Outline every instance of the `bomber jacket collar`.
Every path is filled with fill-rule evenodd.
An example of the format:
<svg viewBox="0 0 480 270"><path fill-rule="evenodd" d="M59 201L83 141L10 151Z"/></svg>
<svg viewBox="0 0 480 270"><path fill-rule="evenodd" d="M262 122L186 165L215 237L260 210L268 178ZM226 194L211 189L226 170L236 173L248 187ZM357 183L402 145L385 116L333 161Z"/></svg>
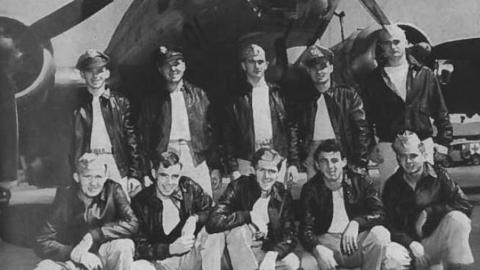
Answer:
<svg viewBox="0 0 480 270"><path fill-rule="evenodd" d="M156 185L154 184L150 186L152 187L147 188L147 196L146 203L150 206L156 211L163 209L163 204L161 200L156 195ZM174 201L177 205L181 205L182 199L183 201L183 197L182 190L185 189L181 187L180 182L177 188L174 192L174 193L169 196L170 199Z"/></svg>
<svg viewBox="0 0 480 270"><path fill-rule="evenodd" d="M250 181L250 185L252 188L252 194L255 194L255 197L258 198L261 196L261 192L262 192L261 188L256 179L254 175L249 175L248 178L249 183ZM281 197L280 191L278 185L274 183L271 190L269 194L270 198L275 201L282 202L283 200L282 195Z"/></svg>

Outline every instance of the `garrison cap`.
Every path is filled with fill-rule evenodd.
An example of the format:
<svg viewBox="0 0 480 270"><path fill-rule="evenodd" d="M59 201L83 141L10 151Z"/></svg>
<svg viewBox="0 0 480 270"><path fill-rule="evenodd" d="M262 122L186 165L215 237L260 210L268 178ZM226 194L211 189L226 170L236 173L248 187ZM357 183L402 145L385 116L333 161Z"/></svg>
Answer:
<svg viewBox="0 0 480 270"><path fill-rule="evenodd" d="M77 62L76 67L78 70L83 71L98 67L103 67L107 65L109 63L110 59L107 55L100 51L95 49L89 49L84 53L80 56Z"/></svg>
<svg viewBox="0 0 480 270"><path fill-rule="evenodd" d="M159 47L158 48L156 54L156 64L160 66L171 61L179 60L179 59L183 60L184 56L182 51L180 48L171 46L163 45Z"/></svg>
<svg viewBox="0 0 480 270"><path fill-rule="evenodd" d="M318 64L326 65L328 63L332 64L334 56L333 52L329 49L325 47L317 45L314 44L307 48L302 61L304 65L308 67L312 67Z"/></svg>
<svg viewBox="0 0 480 270"><path fill-rule="evenodd" d="M256 44L251 43L242 47L240 51L240 60L243 61L249 58L251 58L257 56L263 56L263 58L266 58L265 52L263 48L260 46Z"/></svg>

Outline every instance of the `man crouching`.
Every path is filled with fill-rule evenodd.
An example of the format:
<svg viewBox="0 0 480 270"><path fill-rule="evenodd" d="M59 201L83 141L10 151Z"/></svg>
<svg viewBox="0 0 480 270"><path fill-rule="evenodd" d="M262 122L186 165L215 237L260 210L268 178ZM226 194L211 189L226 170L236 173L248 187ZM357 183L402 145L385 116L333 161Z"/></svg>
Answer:
<svg viewBox="0 0 480 270"><path fill-rule="evenodd" d="M182 175L182 165L177 154L168 151L160 154L158 161L153 164L152 174L155 178L155 184L141 191L132 201L132 206L140 222L139 234L135 237L136 249L136 258L142 260L135 262L142 270L157 269L185 269L192 270L202 268L202 252L207 250L203 247L208 237L203 227L208 217L212 204L212 198L204 192L200 185L191 179Z"/></svg>
<svg viewBox="0 0 480 270"><path fill-rule="evenodd" d="M473 207L457 183L452 179L444 168L433 166L427 160L428 155L424 144L414 132L406 131L402 134L398 135L392 146L396 154L400 169L386 181L383 193L383 199L392 234L392 240L402 244L405 256L412 255L416 269L464 269L474 261L469 243L469 237L471 229L471 222L470 217Z"/></svg>
<svg viewBox="0 0 480 270"><path fill-rule="evenodd" d="M307 250L312 252L316 260L306 259L310 256L307 252L302 260L302 266L306 269L313 268L323 270L332 270L338 267L349 268L360 267L364 270L378 270L382 269L387 253L387 248L390 244L390 233L383 225L385 218L385 212L381 201L375 189L371 180L360 174L345 170L347 162L341 150L340 144L335 139L329 139L321 142L314 154L314 158L317 174L303 186L301 194L301 205L302 213L300 231L302 243ZM317 266L307 267L307 261L313 261L314 266L317 262Z"/></svg>
<svg viewBox="0 0 480 270"><path fill-rule="evenodd" d="M36 269L41 270L63 269L70 270L83 269L130 270L132 265L134 252L134 243L129 238L137 231L138 223L120 184L106 178L107 166L96 154L88 153L80 157L76 166L76 171L73 176L77 184L69 188L59 190L53 205L52 213L36 238L36 252L39 256L47 259L40 262Z"/></svg>
<svg viewBox="0 0 480 270"><path fill-rule="evenodd" d="M220 270L220 259L226 245L233 270L273 269L277 268L290 269L299 269L299 258L292 252L296 244L292 208L292 199L289 191L285 189L284 184L276 181L283 158L275 151L268 148L261 148L255 153L252 161L255 171L255 175L242 176L228 185L224 193L219 200L218 204L212 212L206 226L207 232L223 236L215 242L209 240L206 246L209 251L207 269Z"/></svg>

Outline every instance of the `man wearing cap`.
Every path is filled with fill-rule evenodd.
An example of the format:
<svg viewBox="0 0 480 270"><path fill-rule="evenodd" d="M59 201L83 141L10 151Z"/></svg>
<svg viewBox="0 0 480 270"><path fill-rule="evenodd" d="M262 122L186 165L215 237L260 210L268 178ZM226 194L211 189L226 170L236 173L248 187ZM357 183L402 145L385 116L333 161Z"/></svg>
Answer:
<svg viewBox="0 0 480 270"><path fill-rule="evenodd" d="M155 183L141 191L132 201L132 206L140 222L139 232L134 239L136 244L136 257L144 266L140 269L183 269L188 270L201 269L205 254L209 250L204 248L205 242L209 236L205 231L204 227L211 209L213 200L210 196L206 194L198 184L188 177L182 175L183 168L178 156L173 152L163 152L154 163L152 174L155 176ZM211 269L205 265L202 269Z"/></svg>
<svg viewBox="0 0 480 270"><path fill-rule="evenodd" d="M381 270L387 256L387 248L390 244L390 234L384 226L385 218L384 208L372 181L364 175L346 169L346 160L341 149L339 142L334 139L323 140L314 153L315 165L318 173L303 186L300 199L302 211L300 229L300 238L304 247L313 254L316 260L312 260L310 254L305 254L302 263L303 268L316 262L319 270L331 270L341 267L352 268L359 267L366 270Z"/></svg>
<svg viewBox="0 0 480 270"><path fill-rule="evenodd" d="M140 177L141 173L139 169L140 161L137 146L137 139L131 117L129 100L118 92L113 91L107 87L106 82L110 75L107 65L110 57L97 50L90 49L79 57L76 67L85 81L86 89L82 89L78 99L78 105L74 111L73 118L73 153L72 160L77 160L83 153L90 152L95 153L105 159L109 178L120 183L126 192L132 196L141 189Z"/></svg>
<svg viewBox="0 0 480 270"><path fill-rule="evenodd" d="M162 79L161 84L157 92L145 99L141 107L138 124L144 160L144 171L146 175L150 174L151 168L150 162L159 154L171 149L179 153L180 161L183 165L183 174L191 178L198 183L207 194L212 195L212 180L215 187L220 181L219 163L216 149L217 145L213 130L212 113L209 100L204 90L183 79L186 68L186 65L183 54L179 49L162 45L156 52L156 65ZM211 173L208 167L212 168Z"/></svg>
<svg viewBox="0 0 480 270"><path fill-rule="evenodd" d="M75 181L74 185L58 191L49 217L41 229L36 239L35 250L38 256L45 259L38 264L36 270L74 270L81 269L130 270L133 264L134 242L128 238L132 237L138 228L138 221L121 186L117 183L107 178L107 168L103 158L93 153L86 153L76 162L76 172L72 175Z"/></svg>
<svg viewBox="0 0 480 270"><path fill-rule="evenodd" d="M207 242L206 247L209 251L209 269L220 269L220 259L226 245L231 260L231 264L234 270L242 269L249 270L258 269L262 270L278 268L285 269L299 269L299 258L292 252L296 245L294 221L291 196L282 183L276 182L283 158L275 151L268 148L261 148L253 155L252 164L255 169L255 174L244 175L229 183L224 193L219 200L217 205L211 213L206 225L207 232L212 234L221 233L225 235L218 241Z"/></svg>
<svg viewBox="0 0 480 270"><path fill-rule="evenodd" d="M298 85L296 89L290 89L292 96L289 115L292 123L290 128L291 136L289 151L290 157L290 162L301 168L305 168L309 179L315 174L313 154L319 144L328 139L336 139L340 142L350 167L356 170L365 172L367 161L371 132L367 122L361 98L353 88L336 84L330 79L333 71L333 53L328 49L315 44L306 49L301 59L301 63L306 67L307 75L304 81Z"/></svg>
<svg viewBox="0 0 480 270"><path fill-rule="evenodd" d="M375 127L373 135L378 136L379 142L370 156L372 160L379 163L380 179L383 182L394 173L398 165L390 144L394 141L396 135L406 129L416 132L424 143L428 156L428 161L433 164L434 158L434 149L443 154L447 154L447 148L453 136L453 131L448 112L437 78L431 70L406 53L407 41L405 34L402 29L395 25L390 25L379 31L377 44L379 51L377 55L378 67L363 80L361 93L370 126ZM433 118L437 131L434 144L433 135L433 129L430 118Z"/></svg>
<svg viewBox="0 0 480 270"><path fill-rule="evenodd" d="M426 147L417 134L410 131L406 131L397 136L392 146L401 167L386 181L383 192L383 198L392 239L405 247L401 250L406 257L410 252L415 263L416 269L463 269L467 265L473 263L472 253L469 244L469 236L471 229L471 221L469 217L472 212L472 206L460 187L451 178L444 168L437 166L433 166L427 160L427 152Z"/></svg>
<svg viewBox="0 0 480 270"><path fill-rule="evenodd" d="M262 147L269 147L276 150L283 156L287 156L288 150L288 135L286 113L283 98L280 94L279 86L266 82L265 75L269 63L266 59L265 52L262 47L255 44L247 44L240 50L241 67L244 72L245 77L237 89L233 99L227 106L226 115L227 121L225 121L224 129L226 136L226 149L228 156L228 164L230 172L235 174L234 179L241 175L247 175L254 172L251 161L256 150ZM280 175L285 176L285 166L283 166ZM279 179L283 182L285 179Z"/></svg>

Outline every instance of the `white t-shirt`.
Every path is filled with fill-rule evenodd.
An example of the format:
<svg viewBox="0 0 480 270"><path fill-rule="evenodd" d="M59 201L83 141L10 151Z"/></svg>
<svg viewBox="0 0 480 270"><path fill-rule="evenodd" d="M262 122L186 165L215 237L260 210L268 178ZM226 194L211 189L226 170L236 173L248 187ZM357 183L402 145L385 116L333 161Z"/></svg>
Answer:
<svg viewBox="0 0 480 270"><path fill-rule="evenodd" d="M253 212L258 214L258 216L262 217L262 219L267 225L269 222L268 209L268 205L270 198L270 196L266 196L268 197L259 197L253 206L252 211Z"/></svg>
<svg viewBox="0 0 480 270"><path fill-rule="evenodd" d="M273 133L272 129L271 116L270 106L269 99L269 90L268 86L264 80L252 88L252 103L253 119L255 139L256 151L263 146L271 144Z"/></svg>
<svg viewBox="0 0 480 270"><path fill-rule="evenodd" d="M180 90L183 86L179 86L176 90L170 93L171 103L171 114L172 118L171 127L170 140L179 140L181 139L189 141L191 140L189 126L189 121L186 106L185 100L183 94Z"/></svg>
<svg viewBox="0 0 480 270"><path fill-rule="evenodd" d="M388 76L393 84L396 88L397 91L396 94L399 95L405 102L406 98L406 87L408 70L409 66L408 63L406 63L399 66L385 67L384 68L385 71Z"/></svg>
<svg viewBox="0 0 480 270"><path fill-rule="evenodd" d="M328 230L329 233L343 233L349 222L349 219L346 211L343 192L343 188L341 188L335 191L332 191L333 212L332 221L330 227Z"/></svg>
<svg viewBox="0 0 480 270"><path fill-rule="evenodd" d="M100 149L111 150L112 146L106 127L102 113L100 102L99 98L101 94L92 97L92 125L90 145L90 149Z"/></svg>
<svg viewBox="0 0 480 270"><path fill-rule="evenodd" d="M162 222L164 233L167 235L175 228L180 221L180 214L178 208L177 208L172 200L168 198L161 198L163 204L162 217Z"/></svg>
<svg viewBox="0 0 480 270"><path fill-rule="evenodd" d="M329 139L335 139L335 133L334 133L329 114L323 93L317 101L317 111L315 116L315 120L313 138L314 141L321 141Z"/></svg>

